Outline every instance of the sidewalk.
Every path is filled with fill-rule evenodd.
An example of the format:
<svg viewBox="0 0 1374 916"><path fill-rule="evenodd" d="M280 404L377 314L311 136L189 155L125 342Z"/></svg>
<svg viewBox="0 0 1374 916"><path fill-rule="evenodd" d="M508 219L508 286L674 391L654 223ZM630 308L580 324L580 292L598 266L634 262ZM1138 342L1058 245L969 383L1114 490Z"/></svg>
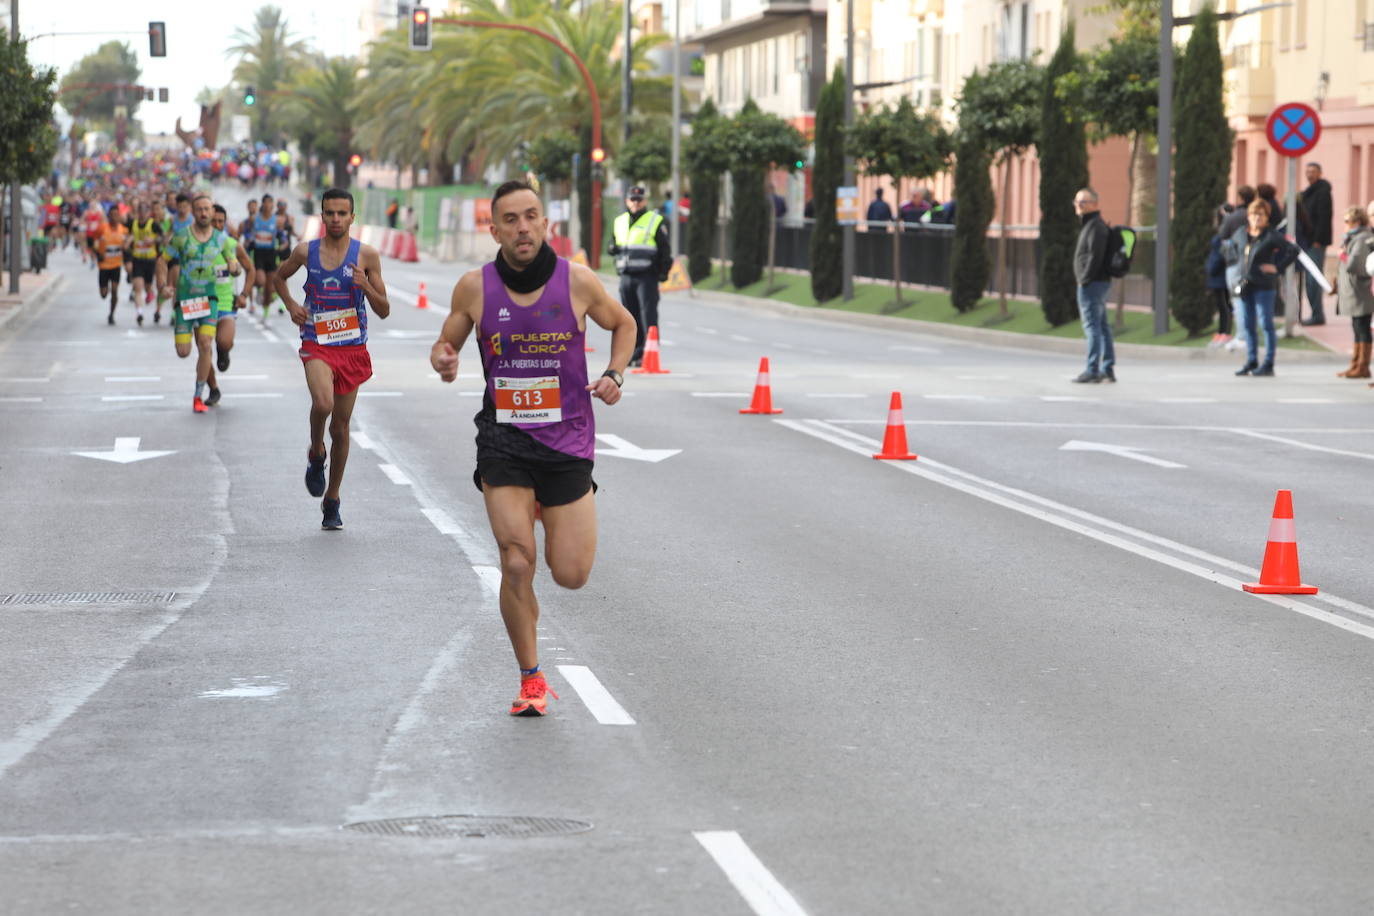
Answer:
<svg viewBox="0 0 1374 916"><path fill-rule="evenodd" d="M2 328L26 306L35 306L41 304L57 293L63 285L63 276L49 269L40 274L25 272L20 274L19 292L15 294L9 293L10 277L8 270L0 278L0 328Z"/></svg>

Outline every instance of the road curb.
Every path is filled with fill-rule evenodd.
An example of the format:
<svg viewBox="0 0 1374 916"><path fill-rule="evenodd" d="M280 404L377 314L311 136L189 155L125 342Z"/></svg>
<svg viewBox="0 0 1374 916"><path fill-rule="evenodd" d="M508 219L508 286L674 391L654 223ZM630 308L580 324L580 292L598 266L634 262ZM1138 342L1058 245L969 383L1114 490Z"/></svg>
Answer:
<svg viewBox="0 0 1374 916"><path fill-rule="evenodd" d="M820 307L806 307L722 291L697 289L693 291L696 296L730 306L771 312L776 314L950 338L992 347L1084 355L1086 344L1083 339L1068 339L946 324L891 316L864 314ZM1195 360L1231 363L1240 360L1240 353L1218 349L1177 347L1127 343L1117 343L1114 348L1119 357L1148 360ZM1278 352L1278 362L1299 363L1337 363L1347 361L1347 357L1327 351L1283 351ZM663 293L665 300L690 301L689 292ZM618 294L618 286L602 277L614 294Z"/></svg>
<svg viewBox="0 0 1374 916"><path fill-rule="evenodd" d="M55 273L44 286L30 297L13 305L0 309L0 330L4 329L9 322L25 309L40 306L58 293L67 284L67 276Z"/></svg>

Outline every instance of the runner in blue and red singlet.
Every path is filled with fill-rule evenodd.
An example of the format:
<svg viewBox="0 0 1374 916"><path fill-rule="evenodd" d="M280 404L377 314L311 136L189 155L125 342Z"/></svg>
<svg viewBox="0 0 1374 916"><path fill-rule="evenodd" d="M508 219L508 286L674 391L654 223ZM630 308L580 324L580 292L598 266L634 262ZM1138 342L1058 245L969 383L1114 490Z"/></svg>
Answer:
<svg viewBox="0 0 1374 916"><path fill-rule="evenodd" d="M457 378L459 349L476 329L486 383L483 406L477 417L475 484L481 489L501 558L500 608L521 672L521 692L510 709L511 715L543 716L550 691L539 666L536 636L539 608L533 589L536 550L534 523L538 512L545 527L545 559L557 584L577 589L586 583L595 557L596 520L592 474L595 439L592 397L615 405L634 346L636 327L633 316L611 297L592 270L557 257L544 241L548 223L537 195L527 182L511 180L493 193L491 234L501 247L493 262L464 275L452 291L451 312L431 353L431 365L447 383ZM587 318L613 333L609 368L589 384L583 343Z"/></svg>
<svg viewBox="0 0 1374 916"><path fill-rule="evenodd" d="M301 328L300 354L312 400L306 486L311 496L322 497L323 529L343 528L340 512L340 489L349 450L349 425L359 386L372 376L372 366L367 348L368 306L383 320L391 313L376 249L348 237L354 215L352 194L334 187L323 194L320 208L326 237L297 245L289 257L273 274L275 287L294 322ZM304 306L295 301L285 281L304 265L307 269ZM332 446L326 454L323 436L327 422ZM325 474L326 458L330 458L327 488Z"/></svg>

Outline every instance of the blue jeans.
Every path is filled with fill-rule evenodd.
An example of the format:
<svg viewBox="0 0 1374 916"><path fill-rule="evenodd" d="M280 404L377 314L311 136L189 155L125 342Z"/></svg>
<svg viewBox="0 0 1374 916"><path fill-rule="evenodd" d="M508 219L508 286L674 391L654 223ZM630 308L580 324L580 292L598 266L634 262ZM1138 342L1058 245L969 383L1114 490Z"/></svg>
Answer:
<svg viewBox="0 0 1374 916"><path fill-rule="evenodd" d="M1295 264L1292 269L1298 270L1305 283L1305 290L1311 314L1311 321L1324 321L1323 298L1324 292L1318 281L1299 264ZM1306 253L1320 269L1324 270L1325 262L1325 246L1312 245L1306 249Z"/></svg>
<svg viewBox="0 0 1374 916"><path fill-rule="evenodd" d="M1095 374L1105 374L1113 370L1115 361L1113 339L1107 316L1107 300L1112 281L1095 281L1077 287L1077 298L1081 319L1088 345L1086 371Z"/></svg>
<svg viewBox="0 0 1374 916"><path fill-rule="evenodd" d="M1241 298L1241 308L1247 339L1247 351L1248 365L1257 366L1257 311L1265 336L1265 356L1264 365L1272 366L1274 362L1276 343L1274 321L1274 308L1277 289L1250 289Z"/></svg>

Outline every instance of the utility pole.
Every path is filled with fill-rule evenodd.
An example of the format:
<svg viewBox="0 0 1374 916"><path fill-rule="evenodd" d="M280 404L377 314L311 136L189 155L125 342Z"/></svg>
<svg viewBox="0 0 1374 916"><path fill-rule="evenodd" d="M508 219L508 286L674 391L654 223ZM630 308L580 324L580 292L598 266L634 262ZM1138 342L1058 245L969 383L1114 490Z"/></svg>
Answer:
<svg viewBox="0 0 1374 916"><path fill-rule="evenodd" d="M672 60L673 73L672 94L671 173L671 190L673 202L669 215L670 221L670 245L674 258L680 253L680 218L679 209L681 202L680 152L681 134L681 103L680 99L681 57L680 26L682 0L676 0L674 7L674 30Z"/></svg>
<svg viewBox="0 0 1374 916"><path fill-rule="evenodd" d="M623 0L624 20L624 33L622 63L623 76L622 97L622 146L629 141L630 134L630 115L632 104L632 82L631 78L632 50L632 21L631 0ZM633 180L632 176L622 176L622 183Z"/></svg>
<svg viewBox="0 0 1374 916"><path fill-rule="evenodd" d="M1157 205L1153 295L1154 333L1159 336L1168 332L1168 322L1171 206L1172 202L1172 120L1173 72L1173 0L1163 0L1161 8L1159 96L1157 110L1158 155L1157 160Z"/></svg>
<svg viewBox="0 0 1374 916"><path fill-rule="evenodd" d="M22 264L22 242L23 238L22 217L22 187L17 178L10 185L10 264L11 268L9 290L10 294L18 294L20 286L20 272ZM19 0L11 0L11 40L17 43L19 39Z"/></svg>
<svg viewBox="0 0 1374 916"><path fill-rule="evenodd" d="M854 86L854 8L856 0L846 0L845 86L844 109L844 123L846 130L852 126L854 114L853 100ZM853 300L853 278L855 267L855 227L853 223L842 226L842 297L844 301ZM854 161L847 153L844 157L845 186L853 186L856 181Z"/></svg>

